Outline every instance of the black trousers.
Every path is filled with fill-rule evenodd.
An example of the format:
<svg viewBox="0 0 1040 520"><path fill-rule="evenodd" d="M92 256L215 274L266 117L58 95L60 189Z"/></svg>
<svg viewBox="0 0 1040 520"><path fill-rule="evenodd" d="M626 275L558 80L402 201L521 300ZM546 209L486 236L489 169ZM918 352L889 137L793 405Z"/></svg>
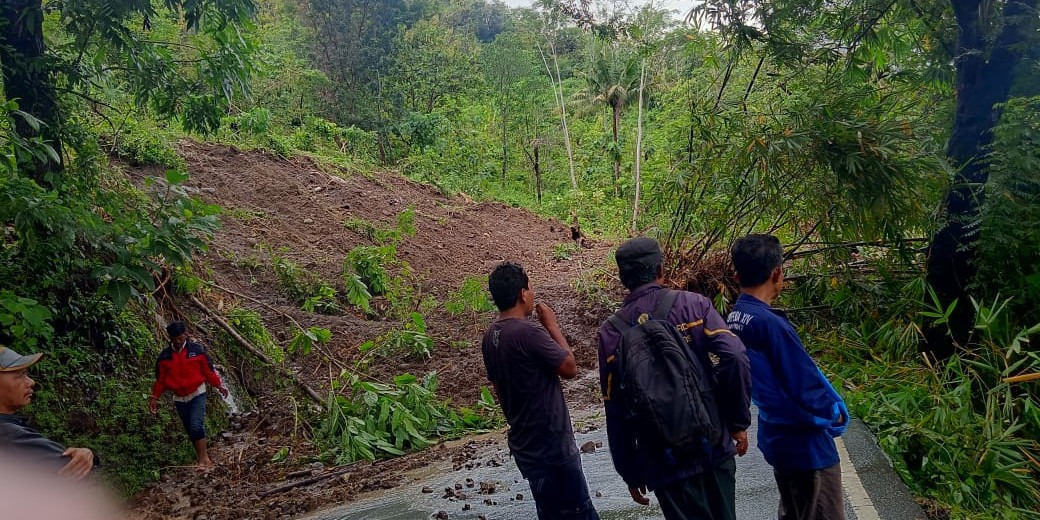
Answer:
<svg viewBox="0 0 1040 520"><path fill-rule="evenodd" d="M599 520L599 516L592 504L583 472L580 457L576 457L561 465L535 469L527 472L527 476L536 505L538 520Z"/></svg>
<svg viewBox="0 0 1040 520"><path fill-rule="evenodd" d="M679 481L663 488L658 488L654 491L666 520L736 520L735 507L735 459L729 458L699 474Z"/></svg>
<svg viewBox="0 0 1040 520"><path fill-rule="evenodd" d="M844 500L841 479L840 463L820 470L798 471L789 471L774 469L774 475L781 497L778 512L778 520L845 520Z"/></svg>

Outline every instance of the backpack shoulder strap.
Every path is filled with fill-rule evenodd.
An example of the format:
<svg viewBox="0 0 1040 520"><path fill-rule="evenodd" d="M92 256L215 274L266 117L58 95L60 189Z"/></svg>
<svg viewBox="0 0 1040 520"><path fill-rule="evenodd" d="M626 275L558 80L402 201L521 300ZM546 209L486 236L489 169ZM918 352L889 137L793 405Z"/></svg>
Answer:
<svg viewBox="0 0 1040 520"><path fill-rule="evenodd" d="M627 330L631 328L631 325L625 322L625 320L621 317L620 310L609 317L607 321L621 334L623 335Z"/></svg>
<svg viewBox="0 0 1040 520"><path fill-rule="evenodd" d="M653 319L666 320L680 292L668 289L662 289L663 293L659 298L657 305L652 315ZM629 329L633 326L624 320L620 310L608 317L608 321L619 333L623 334Z"/></svg>
<svg viewBox="0 0 1040 520"><path fill-rule="evenodd" d="M657 306L652 316L654 319L666 321L667 318L680 292L678 291L667 289L662 289L663 293L659 298Z"/></svg>

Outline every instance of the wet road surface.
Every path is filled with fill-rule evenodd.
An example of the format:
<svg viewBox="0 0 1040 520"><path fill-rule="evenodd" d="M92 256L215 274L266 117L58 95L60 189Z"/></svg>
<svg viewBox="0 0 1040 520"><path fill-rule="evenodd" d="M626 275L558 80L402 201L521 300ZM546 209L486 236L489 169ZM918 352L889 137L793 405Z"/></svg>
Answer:
<svg viewBox="0 0 1040 520"><path fill-rule="evenodd" d="M528 487L509 455L503 434L494 434L497 441L480 451L473 459L475 467L453 470L450 463L429 467L410 475L411 481L385 493L375 493L361 497L356 501L305 517L310 520L426 520L431 518L521 520L536 519L535 506ZM855 419L838 445L842 460L847 520L913 520L925 518L862 422ZM651 505L643 506L633 502L624 483L613 469L602 416L592 415L576 422L576 430L587 431L586 424L597 429L575 435L579 447L589 442L602 444L594 452L581 454L582 462L593 503L603 520L647 520L664 518L652 494ZM756 428L754 420L748 436L752 444L746 455L737 459L736 513L740 520L772 520L776 518L777 493L771 470L755 446ZM494 486L494 493L481 493L481 484Z"/></svg>

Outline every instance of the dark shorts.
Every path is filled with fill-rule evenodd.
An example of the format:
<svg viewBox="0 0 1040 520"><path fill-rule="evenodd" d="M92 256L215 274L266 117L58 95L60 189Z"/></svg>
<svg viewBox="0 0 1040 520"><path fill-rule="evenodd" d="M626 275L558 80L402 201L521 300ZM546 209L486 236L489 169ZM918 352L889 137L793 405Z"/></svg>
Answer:
<svg viewBox="0 0 1040 520"><path fill-rule="evenodd" d="M667 520L736 520L735 507L735 460L731 457L717 463L699 474L683 479L664 487L655 489L654 492L660 504L663 515Z"/></svg>
<svg viewBox="0 0 1040 520"><path fill-rule="evenodd" d="M206 406L206 394L204 393L186 402L175 402L176 410L189 437L192 442L206 438L206 434L204 421Z"/></svg>
<svg viewBox="0 0 1040 520"><path fill-rule="evenodd" d="M797 471L773 470L780 494L781 499L778 510L778 519L783 520L845 520L843 489L842 491L840 463L820 470Z"/></svg>
<svg viewBox="0 0 1040 520"><path fill-rule="evenodd" d="M536 506L539 520L600 520L590 498L587 485L582 469L580 457L575 457L562 465L533 469L526 472Z"/></svg>

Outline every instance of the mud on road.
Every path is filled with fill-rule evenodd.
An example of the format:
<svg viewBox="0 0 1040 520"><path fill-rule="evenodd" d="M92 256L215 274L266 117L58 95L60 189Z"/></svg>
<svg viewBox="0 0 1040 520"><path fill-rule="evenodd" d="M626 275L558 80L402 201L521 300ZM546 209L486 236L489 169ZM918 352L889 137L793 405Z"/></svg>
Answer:
<svg viewBox="0 0 1040 520"><path fill-rule="evenodd" d="M223 289L206 290L199 298L218 313L240 306L258 313L281 346L289 343L291 318L305 326L330 329L332 341L307 355L290 355L284 363L320 393L325 394L342 367L353 367L361 355L358 346L402 324L349 310L331 315L304 312L281 290L272 265L272 252L314 273L333 286L340 286L343 258L357 245L377 245L370 234L344 223L366 221L378 228L391 229L402 210L414 209L416 233L398 243L396 258L410 267L413 291L442 303L467 277L487 275L502 260L518 261L529 271L537 298L554 308L582 372L596 371L596 329L622 295L607 264L612 244L593 239L574 249L568 224L499 203L474 201L463 195L449 197L390 171L364 174L331 169L306 158L285 159L258 151L243 151L224 146L184 142L178 147L191 175L186 187L208 203L224 207L221 229L194 271ZM348 468L327 468L315 461L317 454L309 442L308 401L249 359L220 351L241 393L251 395L254 411L234 418L226 432L211 432L211 454L219 465L204 474L189 468L166 468L159 483L133 497L129 505L135 518L277 519L289 518L350 500L358 494L405 485L402 475L440 460L469 465L474 443L444 443L424 451L389 460L356 463ZM399 374L438 372L438 396L458 406L474 404L486 379L479 348L480 337L495 313L448 313L441 304L424 316L435 345L430 359L382 359L370 364L362 377L384 382ZM214 346L216 326L186 300L172 298L163 311L185 315L198 339ZM581 377L565 386L571 409L594 409L600 405L596 377ZM131 180L141 187L145 177L163 177L159 169L125 167ZM279 493L270 493L274 488L308 479L318 481ZM289 454L283 462L271 462L279 452ZM579 295L575 286L596 288Z"/></svg>

